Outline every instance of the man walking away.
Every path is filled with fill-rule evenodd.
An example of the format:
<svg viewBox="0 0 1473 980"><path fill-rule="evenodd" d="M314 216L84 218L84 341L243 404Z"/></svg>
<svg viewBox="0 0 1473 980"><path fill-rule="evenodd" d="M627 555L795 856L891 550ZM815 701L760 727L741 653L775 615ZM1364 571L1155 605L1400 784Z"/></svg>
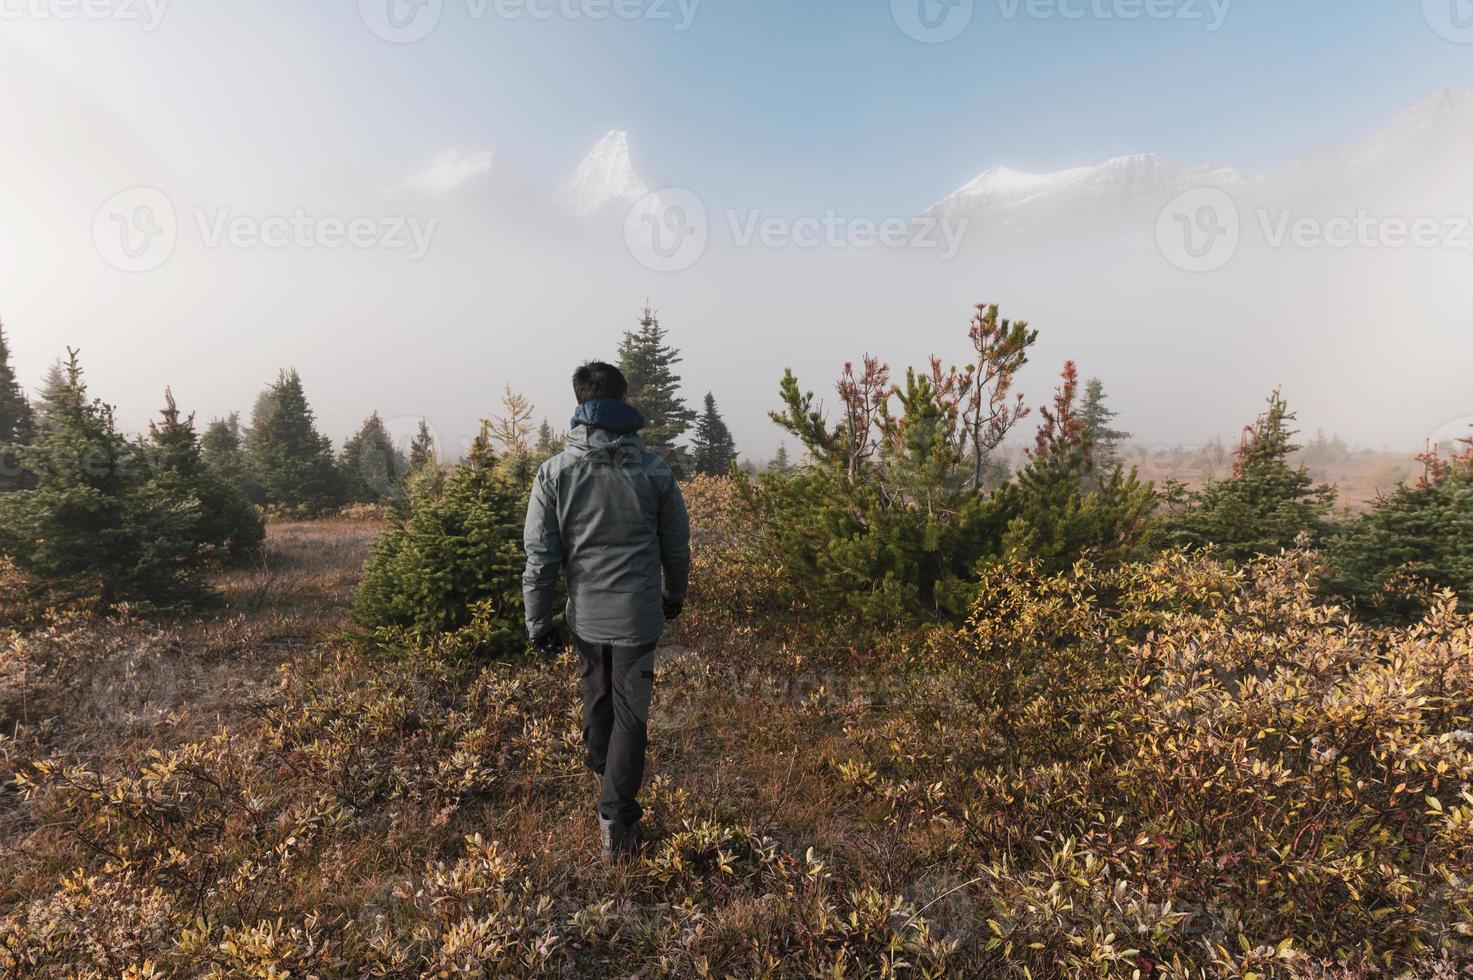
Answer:
<svg viewBox="0 0 1473 980"><path fill-rule="evenodd" d="M636 434L646 421L628 402L628 383L617 367L591 361L574 372L573 387L579 403L564 450L541 466L533 488L525 524L524 603L528 635L536 652L553 653L561 646L553 619L557 577L563 571L567 588L566 620L579 652L583 727L587 766L600 777L599 817L602 852L609 861L628 857L638 847L641 810L637 797L643 780L649 715L654 677L654 651L666 620L679 616L687 590L690 558L688 514L678 485L667 463L645 448Z"/></svg>

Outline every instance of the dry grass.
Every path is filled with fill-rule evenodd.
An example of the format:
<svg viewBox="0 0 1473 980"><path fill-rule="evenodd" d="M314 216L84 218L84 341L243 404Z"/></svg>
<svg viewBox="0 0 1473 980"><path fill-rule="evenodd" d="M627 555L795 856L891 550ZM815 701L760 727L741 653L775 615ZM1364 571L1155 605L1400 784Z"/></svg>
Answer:
<svg viewBox="0 0 1473 980"><path fill-rule="evenodd" d="M222 606L186 621L65 619L7 639L0 655L0 847L0 976L1024 976L1360 976L1382 971L1451 976L1468 943L1473 810L1466 743L1473 620L1450 613L1405 633L1347 627L1307 598L1292 560L1237 576L1205 563L1165 563L1103 584L1090 574L1040 579L1022 568L990 577L967 630L860 642L823 617L773 609L720 483L701 481L688 494L698 526L697 592L662 653L650 764L648 848L638 863L610 869L596 858L592 781L581 769L572 657L471 667L364 657L338 635L375 526L356 521L273 526L263 566L221 578Z"/></svg>

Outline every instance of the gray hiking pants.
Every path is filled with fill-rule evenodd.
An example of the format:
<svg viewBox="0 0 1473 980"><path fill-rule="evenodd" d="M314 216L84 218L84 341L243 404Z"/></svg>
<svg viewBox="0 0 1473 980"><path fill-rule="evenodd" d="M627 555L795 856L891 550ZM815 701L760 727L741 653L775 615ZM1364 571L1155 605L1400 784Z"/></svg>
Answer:
<svg viewBox="0 0 1473 980"><path fill-rule="evenodd" d="M643 815L637 799L644 775L648 725L654 678L654 643L636 647L621 647L590 643L574 637L580 656L580 685L586 766L601 777L599 810L603 817L631 825Z"/></svg>

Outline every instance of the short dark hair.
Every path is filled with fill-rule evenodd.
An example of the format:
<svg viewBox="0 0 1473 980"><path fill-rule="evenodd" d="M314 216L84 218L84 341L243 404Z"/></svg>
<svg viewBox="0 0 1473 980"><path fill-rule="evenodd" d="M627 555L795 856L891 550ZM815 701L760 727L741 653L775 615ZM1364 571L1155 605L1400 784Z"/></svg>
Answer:
<svg viewBox="0 0 1473 980"><path fill-rule="evenodd" d="M629 388L628 382L619 368L601 361L590 361L578 368L573 375L573 385L575 396L580 404L597 400L621 400L627 396Z"/></svg>

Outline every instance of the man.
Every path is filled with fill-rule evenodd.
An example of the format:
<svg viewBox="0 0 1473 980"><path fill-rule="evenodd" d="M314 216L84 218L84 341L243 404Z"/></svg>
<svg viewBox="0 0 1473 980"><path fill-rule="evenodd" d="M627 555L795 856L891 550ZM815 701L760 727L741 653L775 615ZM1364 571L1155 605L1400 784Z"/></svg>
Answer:
<svg viewBox="0 0 1473 980"><path fill-rule="evenodd" d="M600 777L599 816L602 851L607 860L629 857L639 844L638 824L643 812L636 798L643 780L648 723L654 677L654 651L667 619L675 619L682 610L689 577L689 520L681 492L667 463L645 448L636 434L646 421L628 402L628 383L617 367L591 361L574 372L573 385L579 404L564 451L543 464L534 483L525 524L524 602L528 635L535 651L552 654L561 646L553 619L558 571L565 573L567 589L566 620L580 654L583 731L589 768Z"/></svg>

